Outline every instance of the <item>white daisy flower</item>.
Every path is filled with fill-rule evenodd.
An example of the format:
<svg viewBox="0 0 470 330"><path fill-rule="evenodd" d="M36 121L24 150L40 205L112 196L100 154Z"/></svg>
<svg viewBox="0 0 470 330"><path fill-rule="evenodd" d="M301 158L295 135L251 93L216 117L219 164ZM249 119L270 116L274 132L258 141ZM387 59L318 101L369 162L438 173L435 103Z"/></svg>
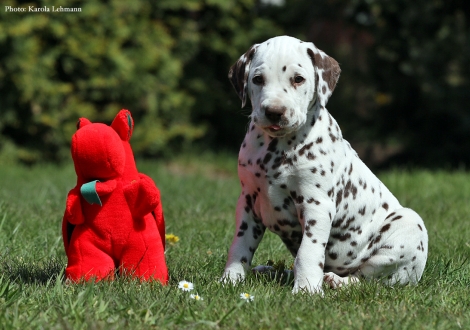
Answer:
<svg viewBox="0 0 470 330"><path fill-rule="evenodd" d="M193 283L189 282L182 280L184 281L180 281L178 285L178 288L182 289L184 291L189 291L193 290L194 286Z"/></svg>
<svg viewBox="0 0 470 330"><path fill-rule="evenodd" d="M190 294L190 298L198 301L201 300L203 300L203 298L197 294Z"/></svg>
<svg viewBox="0 0 470 330"><path fill-rule="evenodd" d="M241 293L240 296L240 298L246 300L247 302L252 301L254 300L254 296L253 296L248 293Z"/></svg>

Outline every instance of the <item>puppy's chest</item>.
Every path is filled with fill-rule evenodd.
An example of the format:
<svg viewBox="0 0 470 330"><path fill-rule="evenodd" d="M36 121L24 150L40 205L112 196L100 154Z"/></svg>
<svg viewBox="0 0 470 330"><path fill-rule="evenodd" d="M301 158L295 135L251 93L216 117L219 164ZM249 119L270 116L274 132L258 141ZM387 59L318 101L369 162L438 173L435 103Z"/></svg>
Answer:
<svg viewBox="0 0 470 330"><path fill-rule="evenodd" d="M328 162L327 166L321 162L323 157L332 151L324 147L320 138L317 144L306 136L303 140L296 135L288 139L267 137L260 134L248 134L243 142L239 157L239 174L244 192L248 194L254 194L254 210L256 214L268 228L274 231L281 225L290 224L286 227L296 227L300 226L295 205L300 203L299 186L304 186L307 182L310 191L321 189L322 181L326 181L333 171L334 162Z"/></svg>
<svg viewBox="0 0 470 330"><path fill-rule="evenodd" d="M343 148L334 148L320 132L307 134L300 134L289 137L276 138L268 137L255 128L247 134L240 150L239 159L239 172L241 179L245 178L255 182L259 185L276 190L280 190L294 188L299 186L299 180L308 179L311 184L315 185L315 182L328 180L340 162L339 158L341 152L336 152Z"/></svg>

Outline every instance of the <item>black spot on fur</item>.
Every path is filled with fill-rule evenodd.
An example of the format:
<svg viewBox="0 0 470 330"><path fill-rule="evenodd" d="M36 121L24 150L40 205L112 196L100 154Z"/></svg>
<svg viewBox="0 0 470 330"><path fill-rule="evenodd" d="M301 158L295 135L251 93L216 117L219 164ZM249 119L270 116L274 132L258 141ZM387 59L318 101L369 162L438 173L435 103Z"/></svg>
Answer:
<svg viewBox="0 0 470 330"><path fill-rule="evenodd" d="M310 203L315 203L315 205L319 205L321 203L313 198L311 198L307 200L307 203L312 204Z"/></svg>
<svg viewBox="0 0 470 330"><path fill-rule="evenodd" d="M312 219L313 220L308 220L307 223L309 226L316 226L314 225L318 222L317 221Z"/></svg>
<svg viewBox="0 0 470 330"><path fill-rule="evenodd" d="M342 217L336 220L332 223L332 227L335 228L340 227L340 226L345 219L346 218L346 214L345 213Z"/></svg>
<svg viewBox="0 0 470 330"><path fill-rule="evenodd" d="M395 221L401 219L402 217L403 216L399 215L395 217L390 221Z"/></svg>
<svg viewBox="0 0 470 330"><path fill-rule="evenodd" d="M389 214L385 219L387 219L395 215L397 213L393 212Z"/></svg>
<svg viewBox="0 0 470 330"><path fill-rule="evenodd" d="M267 153L264 158L263 161L264 164L266 164L271 160L272 156L272 155L271 153Z"/></svg>
<svg viewBox="0 0 470 330"><path fill-rule="evenodd" d="M365 211L366 207L364 206L358 211L363 217L365 215Z"/></svg>
<svg viewBox="0 0 470 330"><path fill-rule="evenodd" d="M380 229L380 233L381 233L385 232L389 230L391 226L390 223L385 225Z"/></svg>
<svg viewBox="0 0 470 330"><path fill-rule="evenodd" d="M338 207L342 200L343 190L339 190L336 195L336 207Z"/></svg>
<svg viewBox="0 0 470 330"><path fill-rule="evenodd" d="M339 239L341 241L345 241L350 238L351 238L351 234L349 233L342 234L338 233L336 234L334 234L330 237L337 239Z"/></svg>
<svg viewBox="0 0 470 330"><path fill-rule="evenodd" d="M274 138L269 144L267 150L272 152L276 151L276 148L278 143L278 139L276 138Z"/></svg>
<svg viewBox="0 0 470 330"><path fill-rule="evenodd" d="M307 150L311 148L313 144L313 142L310 143L305 145L299 150L299 156L302 156L305 152Z"/></svg>
<svg viewBox="0 0 470 330"><path fill-rule="evenodd" d="M348 228L351 222L352 223L355 219L355 217L353 216L349 218L348 219L346 222L341 228L344 229Z"/></svg>

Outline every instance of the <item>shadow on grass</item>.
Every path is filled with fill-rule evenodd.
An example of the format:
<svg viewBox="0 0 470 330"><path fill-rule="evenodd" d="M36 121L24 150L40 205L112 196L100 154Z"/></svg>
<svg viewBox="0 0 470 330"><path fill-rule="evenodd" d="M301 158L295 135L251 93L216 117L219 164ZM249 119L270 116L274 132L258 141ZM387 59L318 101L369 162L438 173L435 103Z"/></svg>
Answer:
<svg viewBox="0 0 470 330"><path fill-rule="evenodd" d="M0 259L0 273L11 281L13 282L29 284L33 283L40 284L44 284L53 282L58 278L60 274L64 272L65 266L63 262L57 258L53 258L41 262L37 262L30 263L23 260Z"/></svg>

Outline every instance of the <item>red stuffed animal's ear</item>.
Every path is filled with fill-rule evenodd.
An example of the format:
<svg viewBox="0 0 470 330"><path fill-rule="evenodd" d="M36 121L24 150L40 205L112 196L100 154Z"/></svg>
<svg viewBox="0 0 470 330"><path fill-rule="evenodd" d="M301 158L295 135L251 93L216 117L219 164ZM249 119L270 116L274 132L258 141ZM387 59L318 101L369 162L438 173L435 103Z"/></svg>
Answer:
<svg viewBox="0 0 470 330"><path fill-rule="evenodd" d="M92 124L92 122L86 118L83 118L83 117L78 120L76 125L77 129L77 130L83 127L84 126L91 124Z"/></svg>
<svg viewBox="0 0 470 330"><path fill-rule="evenodd" d="M122 109L116 116L111 125L112 128L117 132L121 139L125 141L129 141L132 135L134 126L134 122L132 117L130 111L125 109Z"/></svg>

